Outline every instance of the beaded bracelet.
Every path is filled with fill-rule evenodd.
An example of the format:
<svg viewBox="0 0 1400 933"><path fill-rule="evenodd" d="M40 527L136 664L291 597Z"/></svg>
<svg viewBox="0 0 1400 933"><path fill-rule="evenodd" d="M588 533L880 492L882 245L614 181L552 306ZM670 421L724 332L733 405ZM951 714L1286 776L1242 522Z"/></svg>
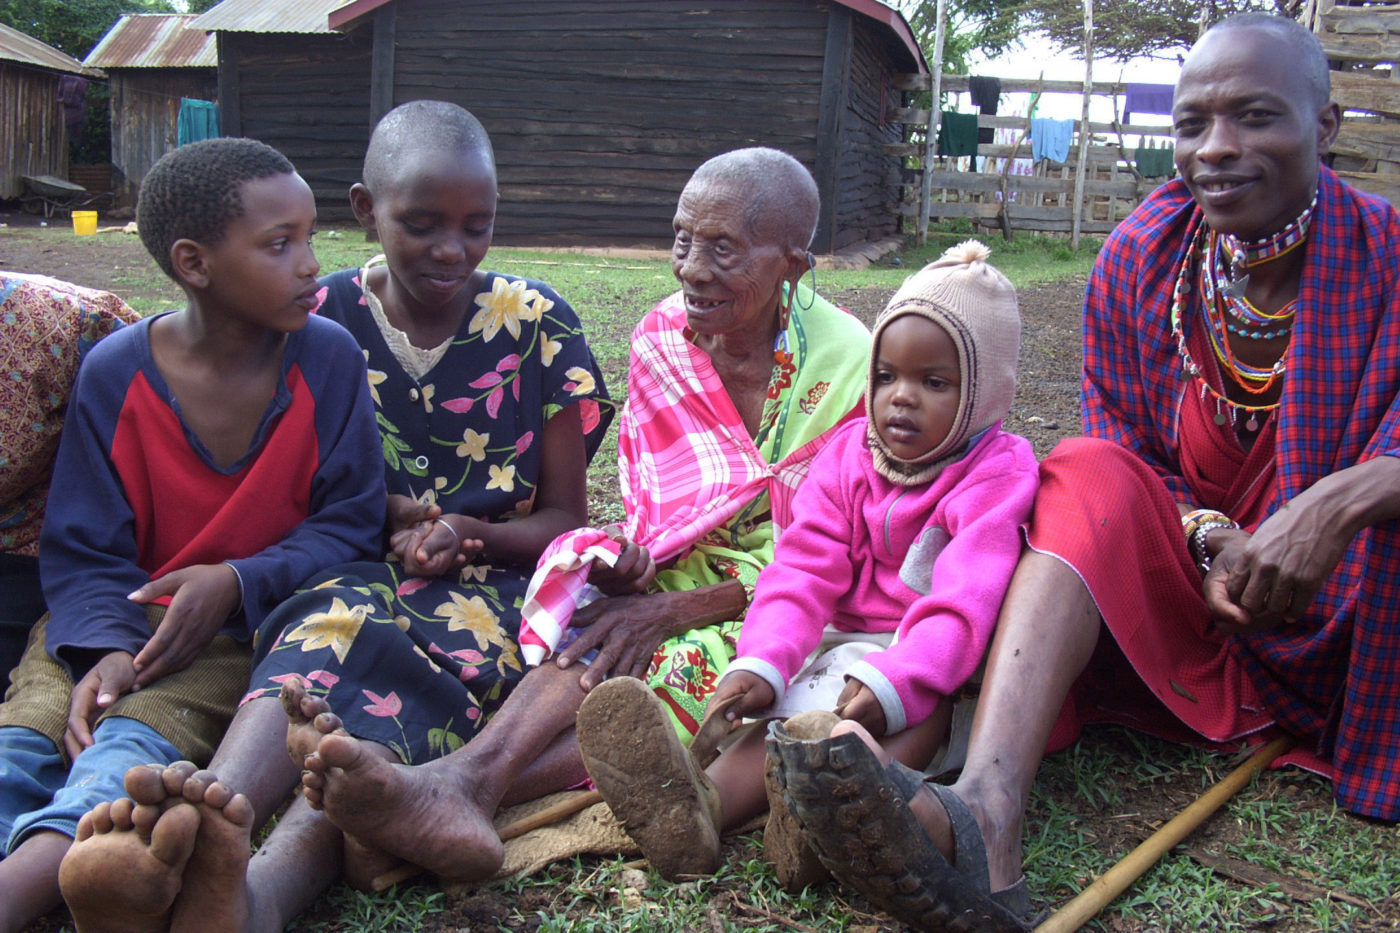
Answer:
<svg viewBox="0 0 1400 933"><path fill-rule="evenodd" d="M1217 510L1211 509L1197 509L1184 514L1181 518L1184 535L1188 541L1192 538L1201 524L1208 521L1218 522L1228 524L1234 524L1229 516Z"/></svg>
<svg viewBox="0 0 1400 933"><path fill-rule="evenodd" d="M1204 573L1209 573L1213 559L1206 549L1206 539L1211 531L1227 528L1232 529L1238 529L1238 524L1230 520L1222 521L1214 521L1208 520L1200 523L1188 541L1188 548L1197 567Z"/></svg>

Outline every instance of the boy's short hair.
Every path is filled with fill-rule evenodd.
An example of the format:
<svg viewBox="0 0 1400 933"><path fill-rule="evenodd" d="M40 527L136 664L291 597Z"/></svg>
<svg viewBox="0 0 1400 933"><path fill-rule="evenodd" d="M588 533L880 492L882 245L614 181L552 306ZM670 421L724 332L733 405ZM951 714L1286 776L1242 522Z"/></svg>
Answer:
<svg viewBox="0 0 1400 933"><path fill-rule="evenodd" d="M371 135L362 168L362 180L372 194L381 194L409 150L433 150L458 153L463 156L479 155L494 171L494 153L487 131L475 116L459 105L439 100L414 100L402 104L385 114L376 125Z"/></svg>
<svg viewBox="0 0 1400 933"><path fill-rule="evenodd" d="M190 143L161 156L142 181L137 208L137 224L142 242L162 270L174 280L176 276L170 254L172 245L181 238L207 245L215 245L222 240L228 225L244 213L240 190L244 182L295 172L294 166L285 156L262 142L245 138L217 138Z"/></svg>

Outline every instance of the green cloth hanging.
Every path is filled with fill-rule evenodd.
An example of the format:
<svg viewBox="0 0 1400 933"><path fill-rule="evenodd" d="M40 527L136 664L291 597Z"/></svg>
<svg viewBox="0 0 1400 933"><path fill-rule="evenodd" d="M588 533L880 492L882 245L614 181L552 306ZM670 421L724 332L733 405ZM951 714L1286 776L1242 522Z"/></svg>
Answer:
<svg viewBox="0 0 1400 933"><path fill-rule="evenodd" d="M182 98L177 121L177 144L181 146L204 139L215 138L220 135L218 108L216 103L198 99Z"/></svg>
<svg viewBox="0 0 1400 933"><path fill-rule="evenodd" d="M943 111L940 120L940 127L938 137L938 154L942 156L976 156L978 144L978 115Z"/></svg>
<svg viewBox="0 0 1400 933"><path fill-rule="evenodd" d="M1174 168L1174 149L1170 146L1159 148L1151 148L1140 146L1135 151L1135 162L1138 173L1145 178L1167 177L1173 174Z"/></svg>

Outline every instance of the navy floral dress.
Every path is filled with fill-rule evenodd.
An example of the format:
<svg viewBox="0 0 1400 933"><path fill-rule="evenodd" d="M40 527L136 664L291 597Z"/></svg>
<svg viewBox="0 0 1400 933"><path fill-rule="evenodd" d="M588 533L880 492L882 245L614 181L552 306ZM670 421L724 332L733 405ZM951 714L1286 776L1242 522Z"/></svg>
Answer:
<svg viewBox="0 0 1400 933"><path fill-rule="evenodd" d="M525 516L532 508L540 472L544 423L564 407L578 404L591 460L614 414L600 373L573 308L544 283L488 272L460 332L422 378L414 379L396 360L365 301L361 270L345 270L325 277L320 314L347 326L365 352L383 447L388 491L440 506L444 514L463 514L494 522ZM305 679L313 693L324 695L352 735L384 744L408 764L439 757L461 746L477 732L524 674L517 642L521 606L532 567L476 562L437 578L410 577L391 552L385 561L341 565L310 579L304 589L270 615L260 632L250 698L274 695L292 675Z"/></svg>

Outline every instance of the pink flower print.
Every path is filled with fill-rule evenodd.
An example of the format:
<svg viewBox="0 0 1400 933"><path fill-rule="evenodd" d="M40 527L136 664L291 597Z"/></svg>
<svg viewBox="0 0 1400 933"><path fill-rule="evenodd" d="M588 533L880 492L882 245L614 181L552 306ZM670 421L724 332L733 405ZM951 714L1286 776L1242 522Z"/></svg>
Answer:
<svg viewBox="0 0 1400 933"><path fill-rule="evenodd" d="M524 451L528 449L533 442L534 437L532 431L527 431L517 439L515 446L516 457L522 455Z"/></svg>
<svg viewBox="0 0 1400 933"><path fill-rule="evenodd" d="M583 399L579 404L580 415L582 422L582 429L585 435L592 432L600 422L601 418L599 405L593 398Z"/></svg>
<svg viewBox="0 0 1400 933"><path fill-rule="evenodd" d="M429 579L418 577L406 579L396 590L396 596L407 596L429 585L430 581Z"/></svg>
<svg viewBox="0 0 1400 933"><path fill-rule="evenodd" d="M325 687L328 689L334 687L340 680L339 676L322 669L318 669L309 673L306 677L307 680Z"/></svg>
<svg viewBox="0 0 1400 933"><path fill-rule="evenodd" d="M465 664L472 665L480 664L486 657L479 651L472 649L461 649L447 655L461 661Z"/></svg>
<svg viewBox="0 0 1400 933"><path fill-rule="evenodd" d="M505 357L496 365L496 372L503 372L512 371L518 369L521 361L520 354L510 354Z"/></svg>
<svg viewBox="0 0 1400 933"><path fill-rule="evenodd" d="M488 372L474 380L469 384L474 388L488 388L497 386L503 382L504 378L497 372Z"/></svg>
<svg viewBox="0 0 1400 933"><path fill-rule="evenodd" d="M474 399L466 397L460 397L441 402L440 406L454 413L462 414L470 411L474 404Z"/></svg>
<svg viewBox="0 0 1400 933"><path fill-rule="evenodd" d="M303 681L301 674L289 673L289 674L275 675L269 677L268 679L279 684L285 684L292 681Z"/></svg>
<svg viewBox="0 0 1400 933"><path fill-rule="evenodd" d="M362 708L375 717L394 718L402 711L402 704L396 693L391 691L387 696L381 697L368 690L362 689L362 693L372 702Z"/></svg>
<svg viewBox="0 0 1400 933"><path fill-rule="evenodd" d="M498 386L489 394L486 404L488 415L493 419L498 417L504 394L502 389Z"/></svg>
<svg viewBox="0 0 1400 933"><path fill-rule="evenodd" d="M475 721L481 717L481 711L473 706L465 711L466 718L472 721Z"/></svg>

